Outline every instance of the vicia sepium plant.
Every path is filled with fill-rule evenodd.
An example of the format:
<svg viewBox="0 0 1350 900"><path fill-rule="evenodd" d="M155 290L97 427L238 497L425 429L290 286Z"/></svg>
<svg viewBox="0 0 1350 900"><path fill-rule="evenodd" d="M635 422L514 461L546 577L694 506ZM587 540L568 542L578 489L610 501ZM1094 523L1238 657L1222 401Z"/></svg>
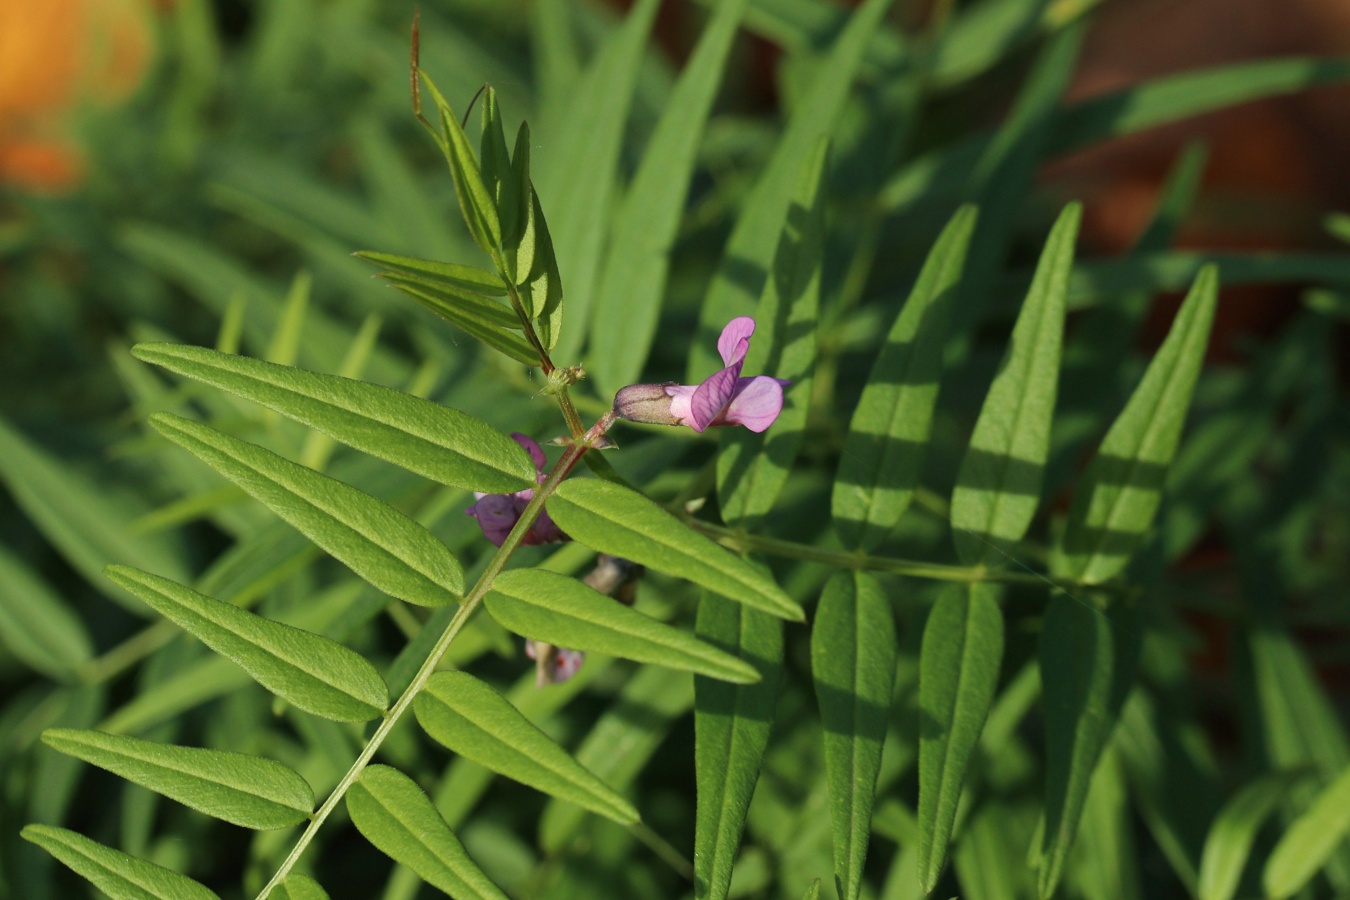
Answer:
<svg viewBox="0 0 1350 900"><path fill-rule="evenodd" d="M87 568L95 546L119 548L102 588L129 613L162 617L79 670L71 693L110 681L132 698L106 715L101 694L58 715L36 700L5 719L59 751L128 780L119 835L101 819L79 834L39 803L22 834L114 898L413 898L426 884L455 898L672 897L1094 897L1235 896L1253 846L1271 851L1259 891L1289 897L1316 877L1350 891L1350 859L1343 851L1349 750L1289 636L1253 611L1245 643L1264 739L1241 757L1270 765L1223 806L1219 761L1181 684L1194 638L1171 602L1193 584L1165 573L1207 534L1214 507L1239 534L1266 511L1233 456L1277 431L1280 460L1319 450L1335 407L1323 389L1301 416L1286 416L1305 356L1290 338L1250 384L1201 372L1219 291L1215 266L1158 258L1200 179L1199 155L1184 156L1136 256L1075 270L1081 206L1025 203L1040 163L1090 142L1221 102L1333 77L1333 66L1248 71L1225 92L1204 79L1085 108L1063 106L1088 4L1052 4L991 40L1013 3L934 4L934 24L911 42L885 23L887 0L844 7L737 0L708 4L706 28L678 79L647 78L642 53L659 4L638 0L586 67L550 28L561 4L540 2L538 78L565 81L565 108L508 137L497 92L486 87L472 128L414 61L413 108L445 158L466 231L452 262L362 250L379 279L445 320L417 319L409 346L449 363L448 385L395 364L362 379L378 348L374 327L362 327L345 358L298 367L295 347L341 333L330 318L303 328L309 281L298 277L263 359L232 352L268 328L230 313L217 350L158 340L134 347L134 359L171 373L171 389L122 356L172 473L192 496L92 542L84 503L30 503ZM703 137L741 28L755 27L803 52L783 81L791 110L772 143L761 126ZM1006 125L951 140L950 122L917 137L910 128L1034 38L1043 44ZM1132 341L1148 310L1139 286L1189 289L1158 346L1139 358ZM156 555L128 536L204 516L192 553ZM414 178L373 183L436 222L438 193L391 189ZM1194 396L1211 411L1196 442L1181 440ZM1253 570L1293 551L1253 537ZM1266 842L1261 825L1287 800L1286 837ZM0 427L0 456L32 460L31 450ZM194 842L230 851L230 865L180 852ZM262 835L224 841L201 814ZM723 178L757 147L763 170ZM628 114L650 81L649 121ZM718 202L687 210L707 181ZM720 261L680 268L711 245Z"/></svg>

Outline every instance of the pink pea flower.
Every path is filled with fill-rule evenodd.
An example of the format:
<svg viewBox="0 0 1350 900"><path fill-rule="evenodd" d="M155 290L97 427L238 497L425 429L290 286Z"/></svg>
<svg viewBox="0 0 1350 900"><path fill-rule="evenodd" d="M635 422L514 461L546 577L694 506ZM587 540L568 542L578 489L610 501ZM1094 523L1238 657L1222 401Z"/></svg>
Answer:
<svg viewBox="0 0 1350 900"><path fill-rule="evenodd" d="M475 492L477 502L466 510L466 514L475 517L485 536L496 545L500 547L521 516L533 496L533 489L525 489L512 494L487 494ZM561 531L544 509L521 541L522 545L537 545L567 540L567 536ZM512 433L512 438L526 450L536 465L538 482L543 482L546 476L543 471L546 458L540 446L529 437L519 433Z"/></svg>
<svg viewBox="0 0 1350 900"><path fill-rule="evenodd" d="M736 317L724 328L718 341L718 350L726 366L697 385L681 385L673 383L631 385L620 390L615 398L614 411L617 416L632 421L655 424L686 425L701 433L709 427L727 425L742 425L754 432L763 432L776 420L783 407L783 387L791 382L767 376L741 377L741 371L756 324L752 317Z"/></svg>

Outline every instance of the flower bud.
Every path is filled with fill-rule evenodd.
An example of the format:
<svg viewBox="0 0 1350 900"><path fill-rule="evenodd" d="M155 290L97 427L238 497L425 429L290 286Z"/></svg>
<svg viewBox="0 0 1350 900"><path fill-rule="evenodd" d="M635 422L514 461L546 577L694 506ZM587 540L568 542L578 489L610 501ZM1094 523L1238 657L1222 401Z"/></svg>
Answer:
<svg viewBox="0 0 1350 900"><path fill-rule="evenodd" d="M659 384L635 384L622 388L615 396L613 408L615 415L626 420L641 423L673 426L681 424L681 420L671 413L672 396L666 388L674 386L674 382Z"/></svg>

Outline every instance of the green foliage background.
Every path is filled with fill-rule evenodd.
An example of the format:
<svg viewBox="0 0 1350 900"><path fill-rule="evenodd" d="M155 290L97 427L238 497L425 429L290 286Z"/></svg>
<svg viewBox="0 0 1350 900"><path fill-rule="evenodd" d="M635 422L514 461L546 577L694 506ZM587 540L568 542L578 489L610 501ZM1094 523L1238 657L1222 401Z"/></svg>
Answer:
<svg viewBox="0 0 1350 900"><path fill-rule="evenodd" d="M0 197L0 483L0 896L79 897L89 890L58 858L116 897L252 896L270 882L318 802L347 789L274 897L799 897L1129 897L1338 896L1350 890L1350 757L1343 686L1320 678L1345 660L1350 563L1348 407L1335 339L1347 316L1350 260L1343 252L1211 256L1170 249L1205 168L1202 146L1178 157L1150 227L1121 259L1075 255L1080 209L1034 187L1038 167L1075 149L1249 100L1350 79L1347 60L1274 59L1176 76L1080 104L1063 101L1094 3L990 0L944 6L926 26L902 33L886 0L847 11L819 0L710 3L682 69L653 48L654 0L627 13L571 2L428 4L421 12L421 64L460 115L477 89L527 152L558 271L524 265L524 248L485 257L457 207L483 212L409 113L407 7L303 0L248 9L184 1L162 19L162 61L132 104L81 123L95 152L88 186L68 198ZM532 468L504 432L546 439L600 418L617 388L639 380L697 382L716 369L716 334L741 313L759 318L746 372L793 379L783 416L765 435L617 425L594 474L564 481L548 508L576 542L517 551L479 612L460 622L454 597L480 598L500 564L465 509L474 489L503 492L532 484ZM1203 363L1220 282L1312 284L1299 311L1231 366ZM417 273L403 256L518 273L529 324L445 273ZM635 612L579 590L595 549L645 562ZM578 678L542 689L510 629L592 650ZM746 96L750 34L779 48L780 115L756 112ZM1157 293L1189 290L1162 346L1141 353L1137 337ZM560 407L531 360L530 328L558 365L587 367ZM350 769L408 685L417 692L367 768ZM183 345L355 378L413 396L324 381ZM495 222L510 222L488 148L480 152ZM445 313L504 356L410 301L392 285ZM1227 664L1204 666L1199 650L1219 646ZM451 637L439 672L418 671Z"/></svg>

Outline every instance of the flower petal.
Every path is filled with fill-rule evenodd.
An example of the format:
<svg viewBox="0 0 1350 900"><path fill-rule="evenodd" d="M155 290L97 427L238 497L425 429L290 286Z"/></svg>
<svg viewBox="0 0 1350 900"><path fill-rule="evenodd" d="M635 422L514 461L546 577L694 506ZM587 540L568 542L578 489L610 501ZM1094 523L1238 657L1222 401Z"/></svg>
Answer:
<svg viewBox="0 0 1350 900"><path fill-rule="evenodd" d="M756 376L749 378L741 378L737 382L734 394L727 405L724 415L724 423L734 425L739 424L756 433L762 432L772 425L782 410L783 402L783 389L789 382L767 376Z"/></svg>
<svg viewBox="0 0 1350 900"><path fill-rule="evenodd" d="M701 432L717 421L734 394L738 383L739 362L735 367L729 367L715 373L699 385L693 394L690 404L690 416L687 422L695 431Z"/></svg>
<svg viewBox="0 0 1350 900"><path fill-rule="evenodd" d="M500 547L519 519L520 513L511 495L490 494L482 497L472 506L465 510L467 514L475 517L485 536L496 546Z"/></svg>
<svg viewBox="0 0 1350 900"><path fill-rule="evenodd" d="M748 350L749 340L756 327L756 321L751 317L743 316L732 319L723 330L718 341L718 349L726 367L736 367L739 377L739 366L743 361Z"/></svg>
<svg viewBox="0 0 1350 900"><path fill-rule="evenodd" d="M691 417L691 400L698 386L673 384L665 387L665 394L671 398L669 410L672 417L678 420L680 424L688 424Z"/></svg>
<svg viewBox="0 0 1350 900"><path fill-rule="evenodd" d="M529 437L521 433L512 433L511 436L519 445L527 451L535 465L537 470L542 471L547 461L544 452L538 443Z"/></svg>

